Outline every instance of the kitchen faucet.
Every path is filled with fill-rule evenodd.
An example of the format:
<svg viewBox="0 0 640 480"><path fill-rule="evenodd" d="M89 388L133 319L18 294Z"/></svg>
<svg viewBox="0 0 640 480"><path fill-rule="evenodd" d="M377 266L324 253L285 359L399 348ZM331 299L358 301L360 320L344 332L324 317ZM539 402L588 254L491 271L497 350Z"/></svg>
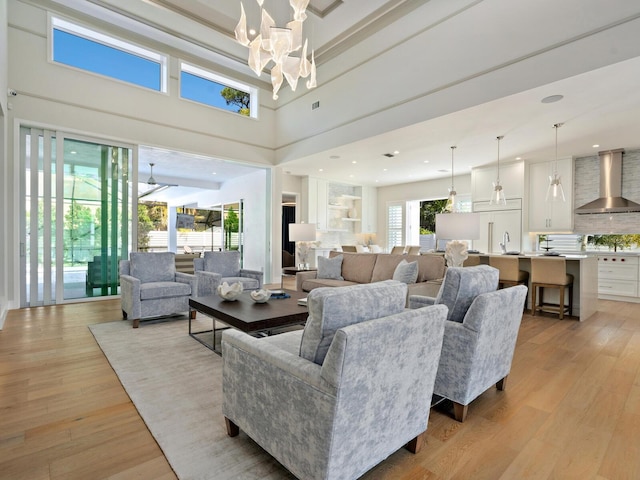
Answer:
<svg viewBox="0 0 640 480"><path fill-rule="evenodd" d="M507 247L506 249L507 244L510 240L509 234L508 231L505 231L503 235L503 239L502 243L499 243L501 249L501 253L504 254L508 253L507 252Z"/></svg>

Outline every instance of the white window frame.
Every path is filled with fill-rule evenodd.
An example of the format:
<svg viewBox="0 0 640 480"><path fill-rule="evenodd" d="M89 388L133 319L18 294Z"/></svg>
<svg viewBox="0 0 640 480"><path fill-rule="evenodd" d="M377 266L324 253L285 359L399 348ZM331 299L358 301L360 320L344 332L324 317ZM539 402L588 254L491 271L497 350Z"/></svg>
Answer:
<svg viewBox="0 0 640 480"><path fill-rule="evenodd" d="M392 247L398 245L405 245L406 206L405 202L388 202L386 210L386 218L387 234L386 245L387 251L391 251ZM395 226L395 221L393 227L391 224L393 214L394 218L398 213L401 223L400 227ZM398 231L400 235L400 243L398 244L393 240L397 240L397 235ZM395 210L399 209L399 212L392 212L392 209Z"/></svg>
<svg viewBox="0 0 640 480"><path fill-rule="evenodd" d="M182 72L188 73L202 78L240 91L249 93L250 97L250 114L249 118L258 118L258 89L231 79L219 75L211 71L184 61L180 61L180 79ZM211 105L199 102L182 97L182 87L180 83L179 94L180 98L185 100L194 102L212 108L232 113L230 110L220 109Z"/></svg>
<svg viewBox="0 0 640 480"><path fill-rule="evenodd" d="M49 61L54 63L86 72L106 78L149 90L162 92L166 94L168 90L168 57L162 54L111 36L99 32L91 28L85 27L64 19L60 17L49 14L48 18L49 22ZM160 66L160 90L152 89L93 71L71 66L58 62L54 58L54 43L53 39L54 29L60 30L106 46L110 48L116 49L159 64Z"/></svg>

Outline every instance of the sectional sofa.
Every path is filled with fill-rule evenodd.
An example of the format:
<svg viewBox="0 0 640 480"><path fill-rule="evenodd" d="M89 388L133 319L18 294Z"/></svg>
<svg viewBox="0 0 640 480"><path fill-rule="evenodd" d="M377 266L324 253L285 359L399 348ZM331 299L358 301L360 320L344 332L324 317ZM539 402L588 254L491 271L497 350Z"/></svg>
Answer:
<svg viewBox="0 0 640 480"><path fill-rule="evenodd" d="M343 255L341 274L344 280L318 278L318 271L310 271L298 272L296 276L296 290L308 292L318 287L334 287L369 283L392 279L397 266L403 259L409 262L418 261L418 276L416 282L408 285L408 295L416 295L437 296L446 268L444 256L436 254L416 255L404 255L377 253L353 253L332 251L329 256L332 258L338 255Z"/></svg>

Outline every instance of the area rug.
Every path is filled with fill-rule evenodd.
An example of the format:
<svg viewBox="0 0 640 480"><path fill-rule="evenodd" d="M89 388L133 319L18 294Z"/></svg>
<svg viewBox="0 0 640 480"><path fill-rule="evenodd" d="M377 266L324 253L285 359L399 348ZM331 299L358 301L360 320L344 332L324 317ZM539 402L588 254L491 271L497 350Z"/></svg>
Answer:
<svg viewBox="0 0 640 480"><path fill-rule="evenodd" d="M221 410L222 394L221 383L222 359L188 335L188 319L174 319L162 323L143 324L135 331L127 320L93 325L89 328L179 479L183 480L290 479L296 478L243 433L233 438L227 436Z"/></svg>

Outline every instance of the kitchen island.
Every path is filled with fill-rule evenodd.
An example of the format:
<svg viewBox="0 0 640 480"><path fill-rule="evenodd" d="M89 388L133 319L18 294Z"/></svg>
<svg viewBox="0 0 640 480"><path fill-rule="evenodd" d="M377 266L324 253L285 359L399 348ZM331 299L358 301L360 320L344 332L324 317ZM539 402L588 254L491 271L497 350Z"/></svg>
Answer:
<svg viewBox="0 0 640 480"><path fill-rule="evenodd" d="M573 317L577 317L581 321L585 320L595 313L597 308L598 294L598 264L597 257L592 255L583 255L567 254L562 256L566 261L567 273L574 275L573 300ZM513 255L519 257L519 268L527 272L531 272L531 257L543 255L536 253ZM545 298L552 302L558 302L557 289L547 289L545 292ZM480 258L480 262L488 265L490 256L503 256L494 254L477 254ZM529 289L527 303L528 308L531 308L531 286L529 282Z"/></svg>

